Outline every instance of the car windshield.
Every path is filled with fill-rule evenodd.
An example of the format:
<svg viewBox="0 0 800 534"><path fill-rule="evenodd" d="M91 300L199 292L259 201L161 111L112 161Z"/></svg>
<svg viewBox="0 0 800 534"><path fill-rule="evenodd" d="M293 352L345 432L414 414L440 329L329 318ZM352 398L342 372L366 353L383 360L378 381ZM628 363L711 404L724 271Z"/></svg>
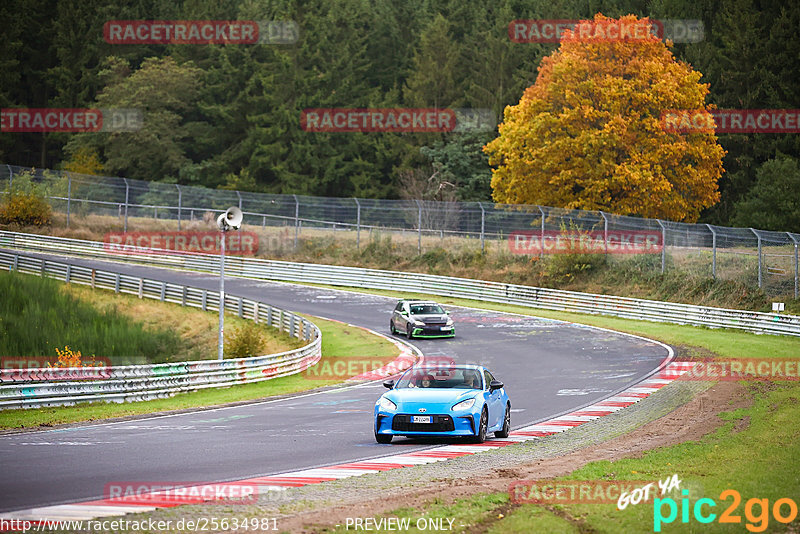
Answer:
<svg viewBox="0 0 800 534"><path fill-rule="evenodd" d="M440 306L435 304L426 304L422 305L411 305L410 308L411 314L417 315L434 314L443 314L444 312Z"/></svg>
<svg viewBox="0 0 800 534"><path fill-rule="evenodd" d="M422 368L408 370L398 381L395 388L399 389L406 388L462 389L481 389L481 383L480 374L477 369L466 369L458 368L440 369L432 368L430 369Z"/></svg>

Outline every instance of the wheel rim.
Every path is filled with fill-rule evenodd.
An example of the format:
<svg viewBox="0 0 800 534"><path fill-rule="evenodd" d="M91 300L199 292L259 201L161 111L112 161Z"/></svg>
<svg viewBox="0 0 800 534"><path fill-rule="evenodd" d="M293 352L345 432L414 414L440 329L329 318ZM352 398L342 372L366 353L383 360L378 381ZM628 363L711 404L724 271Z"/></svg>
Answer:
<svg viewBox="0 0 800 534"><path fill-rule="evenodd" d="M488 417L485 411L483 411L481 416L479 432L479 436L481 440L485 439L487 426L488 424Z"/></svg>
<svg viewBox="0 0 800 534"><path fill-rule="evenodd" d="M510 426L510 407L507 407L504 423L503 430L503 432L508 433Z"/></svg>

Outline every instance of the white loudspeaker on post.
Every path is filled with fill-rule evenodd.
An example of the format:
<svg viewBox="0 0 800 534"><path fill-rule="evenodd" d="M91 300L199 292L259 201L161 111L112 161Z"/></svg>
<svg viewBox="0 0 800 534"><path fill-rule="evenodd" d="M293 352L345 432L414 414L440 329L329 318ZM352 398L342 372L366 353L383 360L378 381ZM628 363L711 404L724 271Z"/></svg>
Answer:
<svg viewBox="0 0 800 534"><path fill-rule="evenodd" d="M243 212L237 207L231 207L223 213L218 216L217 223L220 230L225 231L232 229L236 230L240 228L243 218Z"/></svg>

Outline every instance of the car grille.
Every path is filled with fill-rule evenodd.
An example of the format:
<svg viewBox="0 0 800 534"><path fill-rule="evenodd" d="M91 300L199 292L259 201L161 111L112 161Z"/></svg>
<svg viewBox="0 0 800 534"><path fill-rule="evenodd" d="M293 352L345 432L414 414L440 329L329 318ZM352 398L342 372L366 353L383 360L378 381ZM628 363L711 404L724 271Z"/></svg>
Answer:
<svg viewBox="0 0 800 534"><path fill-rule="evenodd" d="M424 321L423 322L427 325L446 325L447 321L446 320L436 319L429 319Z"/></svg>
<svg viewBox="0 0 800 534"><path fill-rule="evenodd" d="M403 414L394 415L392 422L392 430L397 431L422 432L444 432L455 430L453 419L448 415L432 415L432 423L411 423L411 415Z"/></svg>

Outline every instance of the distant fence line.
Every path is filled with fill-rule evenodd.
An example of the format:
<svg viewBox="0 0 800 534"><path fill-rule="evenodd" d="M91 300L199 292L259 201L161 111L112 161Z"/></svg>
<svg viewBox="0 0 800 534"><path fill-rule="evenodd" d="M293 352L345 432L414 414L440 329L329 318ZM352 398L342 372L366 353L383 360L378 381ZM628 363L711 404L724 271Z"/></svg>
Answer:
<svg viewBox="0 0 800 534"><path fill-rule="evenodd" d="M665 271L669 268L689 270L715 278L741 278L770 294L799 296L800 288L800 267L797 262L800 234L745 228L736 228L616 215L600 211L571 210L535 205L510 205L485 202L445 202L418 200L389 200L255 193L79 174L69 172L26 168L0 164L0 179L13 184L14 177L25 171L33 172L36 181L45 185L53 208L66 214L67 227L71 216L93 214L118 217L126 232L129 217L176 220L180 231L182 223L208 211L221 211L234 204L244 211L245 224L257 226L280 226L293 228L295 249L303 228L347 230L354 234L356 246L360 248L362 231L402 232L416 238L418 253L423 251L423 238L469 238L485 250L487 240L504 242L512 232L528 231L545 233L565 229L593 230L605 232L643 231L661 234L660 260L640 262L645 268Z"/></svg>

